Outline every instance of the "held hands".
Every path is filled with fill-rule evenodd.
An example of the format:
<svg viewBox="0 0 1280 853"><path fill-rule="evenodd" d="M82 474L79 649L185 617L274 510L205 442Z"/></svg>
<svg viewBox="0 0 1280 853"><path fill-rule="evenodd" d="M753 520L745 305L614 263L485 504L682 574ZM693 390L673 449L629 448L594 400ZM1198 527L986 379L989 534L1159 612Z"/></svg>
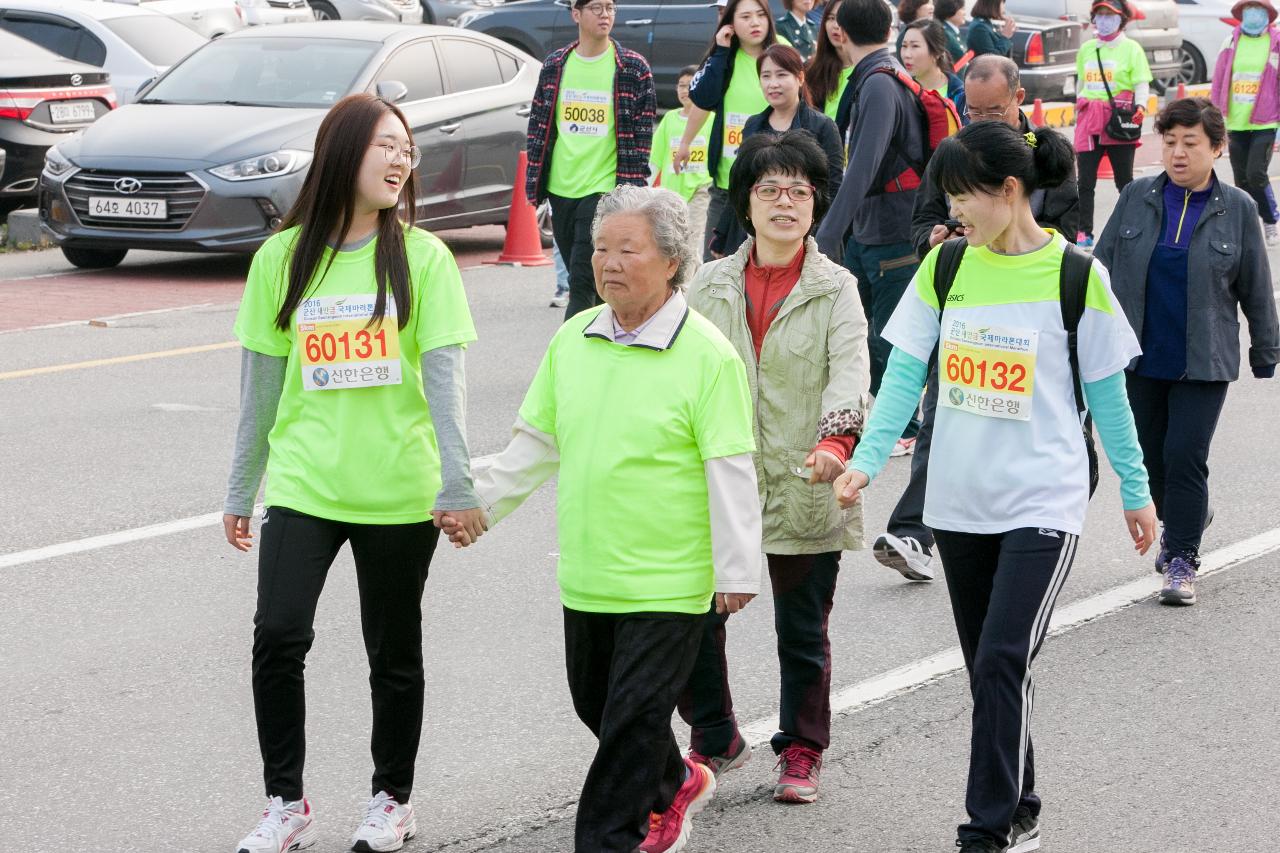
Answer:
<svg viewBox="0 0 1280 853"><path fill-rule="evenodd" d="M718 30L715 37L715 41L717 45L727 48L731 46L731 41L734 34L734 29L732 25L725 25Z"/></svg>
<svg viewBox="0 0 1280 853"><path fill-rule="evenodd" d="M223 514L224 533L226 540L231 546L242 552L248 552L252 546L253 535L250 529L251 518L247 517L228 514Z"/></svg>
<svg viewBox="0 0 1280 853"><path fill-rule="evenodd" d="M810 485L833 482L840 476L844 469L844 465L833 455L826 451L816 450L811 452L804 462L804 467L812 470L808 481Z"/></svg>
<svg viewBox="0 0 1280 853"><path fill-rule="evenodd" d="M488 522L485 511L480 507L462 510L432 511L434 525L441 530L457 548L467 547L479 539L488 528Z"/></svg>
<svg viewBox="0 0 1280 853"><path fill-rule="evenodd" d="M754 598L756 594L746 593L715 593L716 614L732 614L740 611Z"/></svg>
<svg viewBox="0 0 1280 853"><path fill-rule="evenodd" d="M862 489L869 485L869 479L865 473L857 470L848 470L838 476L833 485L836 498L841 508L847 509L860 501Z"/></svg>
<svg viewBox="0 0 1280 853"><path fill-rule="evenodd" d="M1137 510L1125 510L1124 515L1126 525L1135 543L1135 550L1141 555L1145 555L1157 538L1157 517L1153 503L1149 503L1144 507Z"/></svg>

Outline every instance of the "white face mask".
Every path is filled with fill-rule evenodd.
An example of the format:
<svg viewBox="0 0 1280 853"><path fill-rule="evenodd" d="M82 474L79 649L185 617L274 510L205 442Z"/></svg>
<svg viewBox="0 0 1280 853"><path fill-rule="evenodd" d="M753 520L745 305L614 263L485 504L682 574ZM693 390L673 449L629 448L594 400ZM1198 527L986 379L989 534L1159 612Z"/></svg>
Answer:
<svg viewBox="0 0 1280 853"><path fill-rule="evenodd" d="M1098 14L1093 17L1093 23L1095 31L1098 36L1105 37L1111 36L1118 32L1121 26L1122 20L1121 15L1111 14Z"/></svg>

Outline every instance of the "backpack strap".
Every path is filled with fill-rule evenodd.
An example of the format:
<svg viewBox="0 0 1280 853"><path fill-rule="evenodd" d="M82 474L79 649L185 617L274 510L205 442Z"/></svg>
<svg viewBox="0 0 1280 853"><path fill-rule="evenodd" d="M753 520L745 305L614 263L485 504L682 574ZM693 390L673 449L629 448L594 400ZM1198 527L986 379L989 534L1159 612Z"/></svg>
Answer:
<svg viewBox="0 0 1280 853"><path fill-rule="evenodd" d="M1065 248L1060 270L1059 286L1062 321L1067 334L1069 357L1073 380L1073 386L1078 412L1083 413L1087 410L1082 385L1078 353L1078 329L1085 310L1085 303L1092 266L1092 256L1068 242Z"/></svg>
<svg viewBox="0 0 1280 853"><path fill-rule="evenodd" d="M943 242L934 268L933 281L935 294L937 298L940 311L944 309L951 288L954 283L958 270L967 246L967 239L963 237L954 237Z"/></svg>

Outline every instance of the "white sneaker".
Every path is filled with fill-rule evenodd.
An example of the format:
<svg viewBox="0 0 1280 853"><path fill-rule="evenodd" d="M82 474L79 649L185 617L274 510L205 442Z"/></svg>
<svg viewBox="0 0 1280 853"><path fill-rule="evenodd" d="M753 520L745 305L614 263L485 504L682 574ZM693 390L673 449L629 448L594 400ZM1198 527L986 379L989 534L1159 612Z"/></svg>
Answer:
<svg viewBox="0 0 1280 853"><path fill-rule="evenodd" d="M914 436L910 438L899 438L890 454L890 458L898 458L907 456L914 453L915 445L917 440Z"/></svg>
<svg viewBox="0 0 1280 853"><path fill-rule="evenodd" d="M1268 224L1264 223L1264 231L1266 246L1271 247L1280 246L1280 230L1276 224Z"/></svg>
<svg viewBox="0 0 1280 853"><path fill-rule="evenodd" d="M886 532L877 538L873 546L873 555L878 562L897 571L907 579L913 581L933 581L932 554L913 537L898 537Z"/></svg>
<svg viewBox="0 0 1280 853"><path fill-rule="evenodd" d="M416 819L412 805L408 803L401 804L383 790L368 802L363 820L353 837L352 849L358 853L384 853L401 849L405 842L417 834Z"/></svg>
<svg viewBox="0 0 1280 853"><path fill-rule="evenodd" d="M284 853L309 847L318 841L318 833L314 823L314 816L309 802L305 800L286 802L277 796L269 799L258 827L239 843L236 853Z"/></svg>
<svg viewBox="0 0 1280 853"><path fill-rule="evenodd" d="M551 298L549 307L558 308L563 308L567 306L568 302L568 294L559 294L557 293Z"/></svg>

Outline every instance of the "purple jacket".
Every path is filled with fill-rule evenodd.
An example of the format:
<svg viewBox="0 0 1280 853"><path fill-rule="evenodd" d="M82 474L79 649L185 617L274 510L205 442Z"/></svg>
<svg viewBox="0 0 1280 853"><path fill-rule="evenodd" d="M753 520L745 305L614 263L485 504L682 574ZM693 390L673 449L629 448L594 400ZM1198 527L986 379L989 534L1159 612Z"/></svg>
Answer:
<svg viewBox="0 0 1280 853"><path fill-rule="evenodd" d="M1254 124L1265 124L1280 121L1280 28L1269 26L1267 32L1270 37L1270 53L1259 84L1259 91L1250 120ZM1231 78L1238 42L1243 32L1238 26L1233 32L1230 46L1223 49L1217 57L1212 82L1210 98L1225 116L1229 109Z"/></svg>

